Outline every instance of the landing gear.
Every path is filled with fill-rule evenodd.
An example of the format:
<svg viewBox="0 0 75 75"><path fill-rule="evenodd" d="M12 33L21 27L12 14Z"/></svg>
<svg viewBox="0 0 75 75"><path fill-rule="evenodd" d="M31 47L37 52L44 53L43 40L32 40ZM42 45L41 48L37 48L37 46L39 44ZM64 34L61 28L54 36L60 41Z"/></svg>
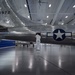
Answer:
<svg viewBox="0 0 75 75"><path fill-rule="evenodd" d="M28 45L27 43L27 47L28 49Z"/></svg>
<svg viewBox="0 0 75 75"><path fill-rule="evenodd" d="M33 49L34 47L34 43L32 42L30 42L30 45L33 45Z"/></svg>

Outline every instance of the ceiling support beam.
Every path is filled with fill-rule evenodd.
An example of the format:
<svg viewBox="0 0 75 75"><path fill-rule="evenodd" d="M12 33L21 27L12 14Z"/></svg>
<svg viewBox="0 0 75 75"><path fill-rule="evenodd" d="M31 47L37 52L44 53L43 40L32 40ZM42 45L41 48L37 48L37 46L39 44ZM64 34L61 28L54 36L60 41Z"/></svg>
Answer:
<svg viewBox="0 0 75 75"><path fill-rule="evenodd" d="M28 0L26 0L27 5L30 17L31 21L32 19L30 9L29 5Z"/></svg>
<svg viewBox="0 0 75 75"><path fill-rule="evenodd" d="M51 25L55 25L54 24L59 13L61 8L62 8L62 6L65 0L61 0L56 12L56 13L51 24Z"/></svg>

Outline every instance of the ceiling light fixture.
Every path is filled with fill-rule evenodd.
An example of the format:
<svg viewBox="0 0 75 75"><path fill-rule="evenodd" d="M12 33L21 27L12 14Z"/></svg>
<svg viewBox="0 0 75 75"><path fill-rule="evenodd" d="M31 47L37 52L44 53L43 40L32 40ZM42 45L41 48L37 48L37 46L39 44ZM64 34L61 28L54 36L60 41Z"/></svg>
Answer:
<svg viewBox="0 0 75 75"><path fill-rule="evenodd" d="M62 20L61 19L58 23L58 25L64 25L64 21Z"/></svg>
<svg viewBox="0 0 75 75"><path fill-rule="evenodd" d="M46 25L47 25L47 23L43 24Z"/></svg>
<svg viewBox="0 0 75 75"><path fill-rule="evenodd" d="M30 16L27 17L30 18Z"/></svg>
<svg viewBox="0 0 75 75"><path fill-rule="evenodd" d="M75 5L73 5L73 8L75 8Z"/></svg>
<svg viewBox="0 0 75 75"><path fill-rule="evenodd" d="M68 18L68 16L65 16L65 18Z"/></svg>
<svg viewBox="0 0 75 75"><path fill-rule="evenodd" d="M49 4L49 7L51 7L51 4Z"/></svg>
<svg viewBox="0 0 75 75"><path fill-rule="evenodd" d="M61 25L64 25L64 23L61 23Z"/></svg>
<svg viewBox="0 0 75 75"><path fill-rule="evenodd" d="M28 7L26 6L28 5L24 4L25 7Z"/></svg>
<svg viewBox="0 0 75 75"><path fill-rule="evenodd" d="M49 18L49 16L46 17Z"/></svg>
<svg viewBox="0 0 75 75"><path fill-rule="evenodd" d="M24 26L26 25L22 22L20 23Z"/></svg>
<svg viewBox="0 0 75 75"><path fill-rule="evenodd" d="M7 23L11 22L9 21L9 20L5 22Z"/></svg>

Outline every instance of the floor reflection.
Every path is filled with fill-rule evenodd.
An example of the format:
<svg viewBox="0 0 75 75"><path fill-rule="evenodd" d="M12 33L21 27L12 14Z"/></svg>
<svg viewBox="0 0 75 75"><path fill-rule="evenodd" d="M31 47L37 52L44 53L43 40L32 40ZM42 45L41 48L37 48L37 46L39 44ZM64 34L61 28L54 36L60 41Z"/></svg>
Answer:
<svg viewBox="0 0 75 75"><path fill-rule="evenodd" d="M62 68L62 64L61 57L59 56L58 61L58 65L61 69Z"/></svg>
<svg viewBox="0 0 75 75"><path fill-rule="evenodd" d="M13 74L18 68L19 62L19 51L15 50L15 57L12 63L12 70Z"/></svg>
<svg viewBox="0 0 75 75"><path fill-rule="evenodd" d="M7 67L8 65L10 67L11 66L13 61L15 57L15 51L14 51L10 50L12 51L7 51L7 52L0 56L0 70L1 70Z"/></svg>
<svg viewBox="0 0 75 75"><path fill-rule="evenodd" d="M30 57L29 64L28 68L31 69L33 68L33 56L31 55Z"/></svg>
<svg viewBox="0 0 75 75"><path fill-rule="evenodd" d="M2 51L0 54L0 75L6 75L7 72L7 74L10 73L10 75L14 74L16 75L20 74L19 75L23 74L23 75L27 74L25 75L38 75L36 74L41 75L72 75L70 74L75 75L75 59L74 61L75 53L75 47L73 46L56 45L55 45L43 44L42 43L41 48L42 49L38 50L35 48L19 47L12 48L8 49L5 50L8 50L3 53Z"/></svg>

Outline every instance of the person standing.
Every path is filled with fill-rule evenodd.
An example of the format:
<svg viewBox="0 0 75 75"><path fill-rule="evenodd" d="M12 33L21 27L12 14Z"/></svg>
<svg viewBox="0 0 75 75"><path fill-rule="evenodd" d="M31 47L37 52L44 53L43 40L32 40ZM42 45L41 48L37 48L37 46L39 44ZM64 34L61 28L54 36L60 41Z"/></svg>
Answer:
<svg viewBox="0 0 75 75"><path fill-rule="evenodd" d="M40 33L36 33L36 48L39 49L40 49L41 45L40 47L41 39L41 34Z"/></svg>

